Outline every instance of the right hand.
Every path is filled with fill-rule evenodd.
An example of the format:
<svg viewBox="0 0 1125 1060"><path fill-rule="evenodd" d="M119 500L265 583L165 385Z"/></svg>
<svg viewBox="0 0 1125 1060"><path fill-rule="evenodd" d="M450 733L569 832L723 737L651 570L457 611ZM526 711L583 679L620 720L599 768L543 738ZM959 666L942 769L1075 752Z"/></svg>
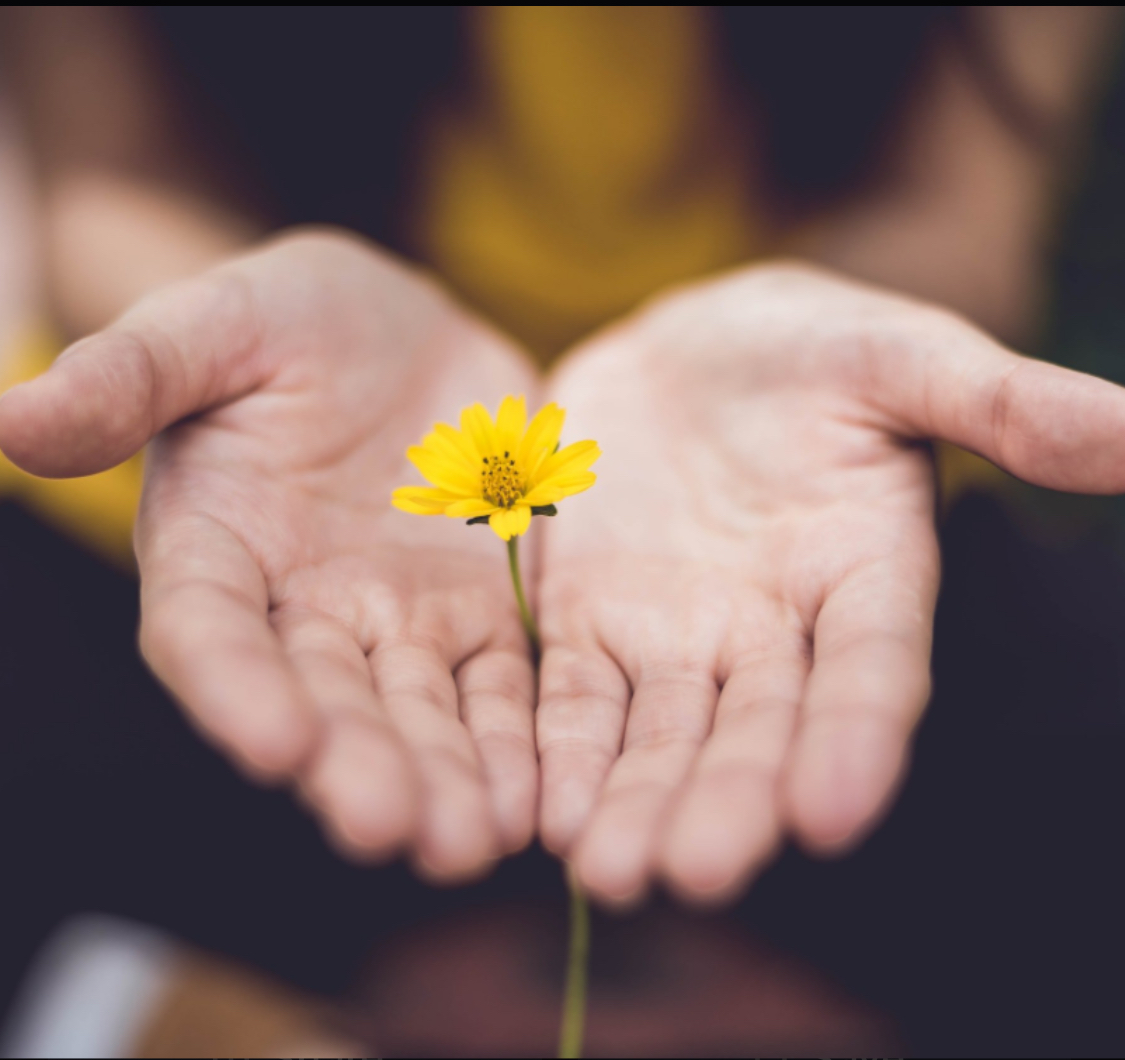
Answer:
<svg viewBox="0 0 1125 1060"><path fill-rule="evenodd" d="M534 675L501 550L492 534L445 520L418 520L390 508L391 490L411 480L403 452L432 425L477 400L496 404L507 392L534 396L535 372L511 345L464 313L428 281L358 240L328 233L281 238L268 248L145 298L109 328L71 347L48 373L0 398L0 448L27 471L46 476L84 475L114 466L152 440L136 541L142 588L141 650L155 672L197 725L256 777L294 780L341 846L360 856L388 857L405 850L428 877L451 880L476 875L495 857L526 845L533 831L538 778L532 719Z"/></svg>
<svg viewBox="0 0 1125 1060"><path fill-rule="evenodd" d="M712 902L737 895L791 834L815 852L830 854L855 846L887 808L906 766L912 735L929 698L931 637L939 569L931 437L969 448L1016 475L1048 488L1097 493L1125 491L1125 388L1016 355L947 311L802 265L764 264L704 280L668 294L591 340L559 367L550 394L568 408L568 429L602 444L598 487L573 501L544 531L540 596L544 651L537 718L542 774L542 835L546 847L571 860L583 889L608 903L634 902L658 879L689 899Z"/></svg>

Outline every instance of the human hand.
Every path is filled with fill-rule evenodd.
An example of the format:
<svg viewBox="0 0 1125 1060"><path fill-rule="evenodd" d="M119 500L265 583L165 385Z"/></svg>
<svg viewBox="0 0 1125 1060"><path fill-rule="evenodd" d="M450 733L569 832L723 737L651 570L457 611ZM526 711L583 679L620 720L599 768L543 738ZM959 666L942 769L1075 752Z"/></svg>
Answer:
<svg viewBox="0 0 1125 1060"><path fill-rule="evenodd" d="M136 540L142 583L141 648L155 672L201 728L257 777L292 779L338 841L356 854L383 858L405 849L432 878L453 879L479 873L490 859L526 844L533 830L537 774L532 728L533 672L502 555L491 534L405 518L390 507L391 489L406 479L405 447L453 408L535 389L535 374L508 343L469 317L426 280L361 242L336 235L299 235L144 299L108 329L71 347L50 372L0 398L0 445L15 462L38 475L60 476L93 473L129 457L153 437Z"/></svg>
<svg viewBox="0 0 1125 1060"><path fill-rule="evenodd" d="M572 859L582 885L602 901L634 901L656 877L695 901L720 899L736 892L762 867L788 832L819 853L844 850L870 829L887 805L905 766L910 738L928 699L932 620L939 575L932 460L924 439L941 438L978 452L1020 477L1051 488L1088 492L1125 491L1125 389L1016 355L947 312L799 266L772 266L743 271L672 294L589 343L563 363L550 395L568 409L568 430L602 444L598 486L545 528L539 619L544 643L537 726L542 776L541 832L549 848Z"/></svg>

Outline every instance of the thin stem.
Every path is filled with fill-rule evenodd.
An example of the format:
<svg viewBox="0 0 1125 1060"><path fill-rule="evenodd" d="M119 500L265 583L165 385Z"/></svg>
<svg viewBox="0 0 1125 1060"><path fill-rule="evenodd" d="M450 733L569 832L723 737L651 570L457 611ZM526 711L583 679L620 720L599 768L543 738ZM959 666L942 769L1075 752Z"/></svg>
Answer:
<svg viewBox="0 0 1125 1060"><path fill-rule="evenodd" d="M534 618L528 606L524 592L520 571L518 552L518 537L514 536L508 540L507 544L511 576L523 626L532 645L536 662L540 656L541 643L538 628Z"/></svg>
<svg viewBox="0 0 1125 1060"><path fill-rule="evenodd" d="M588 904L573 872L568 870L567 874L570 899L570 931L569 952L559 1046L559 1057L571 1059L582 1057L587 999L587 966L590 943L590 925ZM518 553L518 537L511 537L507 543L511 577L523 626L531 644L536 665L540 656L541 643L537 625L528 605L522 583Z"/></svg>
<svg viewBox="0 0 1125 1060"><path fill-rule="evenodd" d="M572 870L568 870L567 875L570 898L570 935L568 964L558 1056L562 1058L580 1058L582 1054L585 1024L587 992L587 972L590 942L590 925L588 904Z"/></svg>

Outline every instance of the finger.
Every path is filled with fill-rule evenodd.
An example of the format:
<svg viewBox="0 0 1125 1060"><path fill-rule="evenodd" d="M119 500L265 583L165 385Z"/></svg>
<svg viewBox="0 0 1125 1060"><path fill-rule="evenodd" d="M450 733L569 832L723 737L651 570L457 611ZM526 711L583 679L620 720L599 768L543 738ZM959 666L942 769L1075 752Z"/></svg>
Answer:
<svg viewBox="0 0 1125 1060"><path fill-rule="evenodd" d="M242 542L224 526L206 516L185 517L154 529L143 514L137 536L142 591L141 647L152 670L198 724L257 776L280 777L292 774L312 752L321 732L316 711L268 622L268 592L262 572Z"/></svg>
<svg viewBox="0 0 1125 1060"><path fill-rule="evenodd" d="M827 853L848 847L870 828L889 802L905 766L910 738L929 698L932 621L938 578L937 544L931 544L926 554L907 563L890 561L852 573L825 601L817 618L814 633L814 656L791 760L786 767L785 798L792 827L810 848Z"/></svg>
<svg viewBox="0 0 1125 1060"><path fill-rule="evenodd" d="M927 320L927 329L902 341L897 338L876 344L873 359L876 399L907 433L946 440L976 452L1028 482L1056 489L1093 493L1125 492L1125 389L1098 378L1016 355L965 322L936 310Z"/></svg>
<svg viewBox="0 0 1125 1060"><path fill-rule="evenodd" d="M530 843L534 831L538 784L538 763L534 739L533 705L535 692L534 670L526 649L487 650L473 656L458 668L456 678L462 718L476 744L504 851L511 854Z"/></svg>
<svg viewBox="0 0 1125 1060"><path fill-rule="evenodd" d="M684 669L642 676L632 698L622 753L608 775L593 813L577 845L573 863L581 883L592 895L614 903L629 902L642 894L655 865L658 832L677 793L710 730L719 693L711 673Z"/></svg>
<svg viewBox="0 0 1125 1060"><path fill-rule="evenodd" d="M659 864L663 876L677 893L691 901L719 902L742 890L750 876L772 856L780 840L779 775L792 738L809 663L803 635L795 642L743 657L724 684L717 707L714 726L660 839Z"/></svg>
<svg viewBox="0 0 1125 1060"><path fill-rule="evenodd" d="M620 750L630 698L629 684L616 662L600 649L582 649L548 644L541 663L539 701L536 716L536 738L539 751L542 789L540 828L543 844L558 856L565 856L590 815L600 789Z"/></svg>
<svg viewBox="0 0 1125 1060"><path fill-rule="evenodd" d="M91 474L115 465L136 453L160 430L188 415L253 389L263 380L265 368L258 354L261 336L250 283L239 267L228 266L197 279L173 285L143 300L109 328L70 347L44 375L8 390L0 399L0 447L14 462L34 474L53 477Z"/></svg>
<svg viewBox="0 0 1125 1060"><path fill-rule="evenodd" d="M457 688L449 664L431 643L396 640L379 646L368 658L376 689L387 715L407 746L420 786L422 801L421 817L415 849L419 870L438 881L462 880L481 874L500 853L500 843L481 763L468 731L459 716Z"/></svg>
<svg viewBox="0 0 1125 1060"><path fill-rule="evenodd" d="M272 621L291 663L325 719L325 734L316 752L301 773L301 789L306 801L315 809L339 844L349 853L383 861L408 846L414 834L419 808L418 784L401 739L376 697L366 657L350 631L332 618L313 612L275 611Z"/></svg>

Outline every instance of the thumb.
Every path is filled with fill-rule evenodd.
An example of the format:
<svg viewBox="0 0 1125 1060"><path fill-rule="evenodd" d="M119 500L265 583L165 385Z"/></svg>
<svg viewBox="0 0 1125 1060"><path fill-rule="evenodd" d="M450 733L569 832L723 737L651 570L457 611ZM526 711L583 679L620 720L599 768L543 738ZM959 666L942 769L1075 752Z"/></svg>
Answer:
<svg viewBox="0 0 1125 1060"><path fill-rule="evenodd" d="M184 417L251 390L261 383L264 373L256 354L260 341L249 280L235 268L223 267L202 277L170 286L142 300L110 327L69 347L45 374L9 389L0 399L0 448L19 467L43 477L68 477L95 473L116 465L139 451L155 434Z"/></svg>
<svg viewBox="0 0 1125 1060"><path fill-rule="evenodd" d="M961 320L943 315L929 320L926 332L875 357L875 399L902 434L946 440L977 453L1018 477L1034 484L1064 491L1100 494L1125 492L1125 389L1102 379L1018 355Z"/></svg>

